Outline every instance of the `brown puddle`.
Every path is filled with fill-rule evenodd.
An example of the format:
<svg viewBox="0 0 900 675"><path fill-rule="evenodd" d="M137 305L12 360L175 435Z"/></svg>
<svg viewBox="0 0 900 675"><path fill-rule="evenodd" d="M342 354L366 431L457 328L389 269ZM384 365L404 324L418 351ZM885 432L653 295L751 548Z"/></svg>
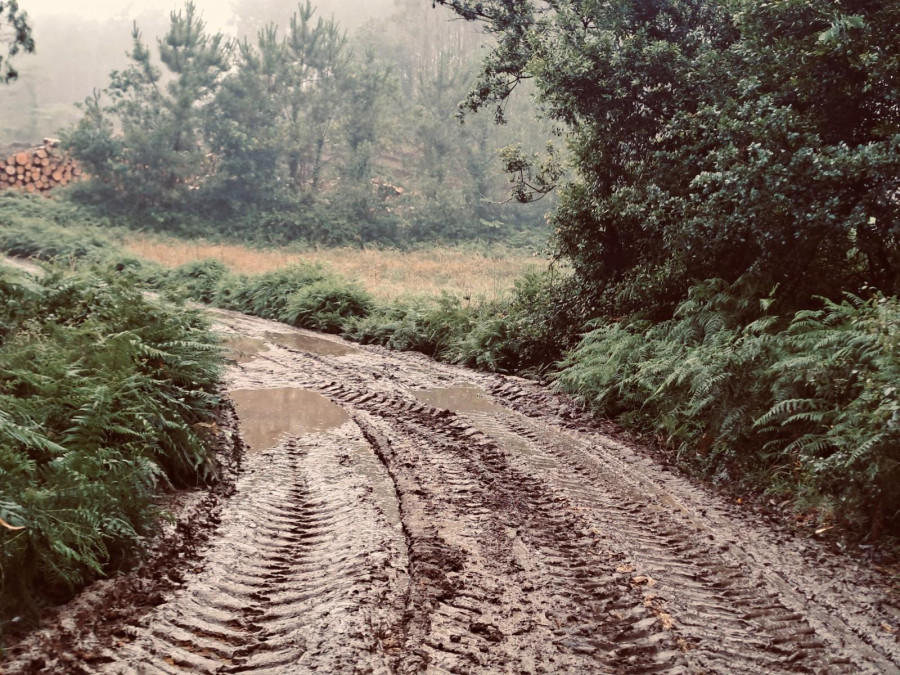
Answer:
<svg viewBox="0 0 900 675"><path fill-rule="evenodd" d="M222 344L228 349L227 358L238 363L245 363L254 359L256 355L263 351L268 351L263 340L259 339L243 337L235 335L224 339Z"/></svg>
<svg viewBox="0 0 900 675"><path fill-rule="evenodd" d="M328 340L298 333L279 333L265 332L265 339L280 346L301 350L324 356L340 356L360 352L357 349Z"/></svg>
<svg viewBox="0 0 900 675"><path fill-rule="evenodd" d="M490 402L486 397L486 392L476 387L452 387L448 388L438 388L412 392L418 401L440 408L463 413L471 412L500 413L507 412L505 409Z"/></svg>
<svg viewBox="0 0 900 675"><path fill-rule="evenodd" d="M299 388L279 388L254 390L235 390L228 392L236 406L242 435L251 452L261 451L274 447L284 434L302 434L322 431L339 426L350 419L344 410L319 394Z"/></svg>

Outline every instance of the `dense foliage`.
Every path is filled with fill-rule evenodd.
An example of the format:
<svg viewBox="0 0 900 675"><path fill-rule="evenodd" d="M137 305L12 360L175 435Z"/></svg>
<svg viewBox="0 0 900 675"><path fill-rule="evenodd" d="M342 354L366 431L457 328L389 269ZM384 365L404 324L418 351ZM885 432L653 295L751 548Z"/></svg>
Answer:
<svg viewBox="0 0 900 675"><path fill-rule="evenodd" d="M876 531L900 526L900 498L897 493L898 445L897 335L900 274L900 45L895 36L900 6L892 1L774 0L642 0L628 4L574 0L436 0L464 18L480 22L496 41L463 108L502 107L512 90L531 79L546 117L560 124L571 150L572 177L560 185L560 200L552 217L554 249L574 268L569 317L590 319L583 341L561 363L556 385L577 394L596 411L651 433L684 463L722 480L795 493L823 517L838 517ZM539 187L557 179L550 160L519 164L520 173ZM521 200L534 194L522 179Z"/></svg>
<svg viewBox="0 0 900 675"><path fill-rule="evenodd" d="M473 109L502 101L523 78L533 78L546 116L565 125L573 156L574 178L564 185L553 221L557 251L572 261L593 312L616 316L636 312L666 317L696 280L749 278L765 293L777 284L784 306L803 307L817 294L833 297L869 286L891 294L900 290L900 104L900 43L896 39L900 6L889 0L862 0L837 4L832 0L643 0L631 3L525 0L475 2L439 0L467 18L480 19L498 40L466 105Z"/></svg>
<svg viewBox="0 0 900 675"><path fill-rule="evenodd" d="M164 487L194 485L214 478L217 470L204 445L203 426L212 421L219 400L216 391L221 357L218 343L199 314L149 301L132 284L111 275L94 276L51 271L37 279L0 265L0 608L0 623L32 610L42 598L60 599L131 556L158 515L151 502Z"/></svg>
<svg viewBox="0 0 900 675"><path fill-rule="evenodd" d="M501 204L506 182L496 150L508 136L483 119L463 125L454 119L457 103L474 75L474 59L460 47L441 49L424 64L403 62L412 45L371 29L351 40L335 21L318 18L311 3L297 5L286 24L261 26L257 34L232 42L208 30L190 1L182 11L172 12L170 30L158 41L157 57L135 27L129 65L112 73L109 86L85 100L82 120L66 134L67 143L92 176L74 195L106 213L126 216L122 221L182 232L237 235L277 242L301 240L325 244L380 242L394 245L423 240L493 239L523 230L544 231L540 210L518 211Z"/></svg>
<svg viewBox="0 0 900 675"><path fill-rule="evenodd" d="M742 288L716 280L695 286L670 320L658 323L637 320L597 325L564 360L556 381L597 410L636 428L652 430L661 444L671 448L682 461L698 467L722 484L739 483L750 490L764 484L773 492L796 493L800 506L819 508L823 517L845 518L856 525L897 528L900 505L900 402L897 385L900 367L900 302L877 295L867 302L851 296L839 304L825 300L821 309L801 311L787 318L775 315L771 297L749 302Z"/></svg>

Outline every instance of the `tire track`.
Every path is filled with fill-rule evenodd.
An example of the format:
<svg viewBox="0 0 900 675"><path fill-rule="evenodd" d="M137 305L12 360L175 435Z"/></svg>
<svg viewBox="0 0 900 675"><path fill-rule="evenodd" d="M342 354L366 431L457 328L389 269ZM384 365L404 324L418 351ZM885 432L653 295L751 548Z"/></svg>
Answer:
<svg viewBox="0 0 900 675"><path fill-rule="evenodd" d="M772 531L754 526L748 532L710 497L610 439L568 402L524 381L468 371L378 349L334 350L316 354L269 342L265 353L232 369L235 389L298 387L320 393L345 410L353 420L327 432L290 436L274 449L251 456L201 562L181 588L102 656L106 662L84 672L125 673L528 673L894 673L900 660L890 640L873 634L874 613L848 595L823 594L824 603L806 600L798 589L804 569L792 576L778 557L780 542L749 549ZM418 402L415 390L453 388L463 384L488 389L500 410L456 413ZM268 332L292 330L270 322L220 313L240 333L264 341Z"/></svg>
<svg viewBox="0 0 900 675"><path fill-rule="evenodd" d="M502 505L477 492L472 476L485 477L485 466L502 474L508 459L494 441L527 457L533 483L540 485L549 481L556 489L551 508L555 514L577 506L592 531L606 533L606 545L627 558L614 569L628 574L631 587L642 590L642 605L675 635L674 639L691 668L715 672L832 672L836 673L889 672L894 665L872 650L857 651L854 658L843 647L818 634L804 614L789 608L762 573L745 568L682 511L649 503L647 495L595 462L573 460L573 441L519 417L475 414L459 416L388 396L367 394L334 384L323 391L346 404L368 409L401 429L399 438L417 436L434 444L440 426L449 427L449 443L433 458L414 451L396 437L375 441L370 430L366 434L379 447L404 448L409 457L401 466L416 466L416 479L421 489L429 460L443 485L453 488L445 502L455 509L453 521L486 530L500 518ZM559 529L534 520L523 523L557 579L576 586L579 572L594 580L599 568L573 562L559 546ZM530 492L522 475L497 476L489 481L495 500L503 485L516 484L520 497ZM452 466L448 458L460 453L459 440L477 448L477 458L467 466ZM533 534L548 530L552 533L548 542ZM525 507L520 498L514 505L519 516ZM418 430L410 419L425 417ZM590 599L583 595L578 602L589 607ZM428 498L434 503L438 484ZM473 427L463 417L480 422ZM650 665L644 662L639 670L646 672ZM568 567L578 570L573 579ZM583 542L571 545L580 550Z"/></svg>
<svg viewBox="0 0 900 675"><path fill-rule="evenodd" d="M573 405L528 383L499 382L489 389L516 411L519 424L513 434L543 439L550 446L555 446L556 462L566 462L591 481L606 480L608 489L626 490L631 501L648 505L655 513L664 512L714 547L735 575L752 578L766 594L777 596L779 603L773 615L801 615L808 625L799 629L798 648L805 651L827 645L832 655L830 668L835 672L900 672L900 643L889 627L898 614L892 603L875 588L867 588L864 570L846 562L841 570L839 560L825 554L815 541L794 541L792 534L762 526L747 526L748 515L726 511L721 502L710 500L679 476L661 471L659 466L626 445L596 431L596 427ZM753 619L765 621L765 608L752 609ZM775 644L784 645L790 642L783 634L773 637ZM555 430L551 433L545 420L555 414ZM775 618L772 625L784 627L785 622ZM829 563L824 575L819 573L822 563Z"/></svg>
<svg viewBox="0 0 900 675"><path fill-rule="evenodd" d="M896 663L854 636L849 626L804 602L797 602L796 593L777 575L742 554L731 537L710 537L710 528L658 486L633 472L649 468L647 460L627 466L589 442L560 436L563 427L575 427L580 413L557 401L531 409L532 419L519 415L453 415L416 402L405 389L427 386L417 373L405 373L398 367L395 375L366 377L357 369L339 385L348 365L313 356L317 364L308 384L347 407L390 419L393 427L399 426L396 418L426 417L418 432L397 428L389 439L394 444L405 434L431 444L437 426L454 423L457 443L483 440L472 422L498 444L512 452L512 463L538 482L548 483L558 497L579 511L592 530L607 536L607 545L625 560L615 569L626 570L628 584L642 590L642 604L671 630L689 668L717 672L897 672ZM447 502L456 509L456 521L473 531L480 527L491 538L490 523L466 520L478 515L496 515L472 486L471 477L485 470L485 456L456 471L446 463L453 441L433 461L433 470L442 477ZM528 390L536 387L498 376L471 375L480 384L490 378L493 392L513 407L530 408L537 396L542 403L551 397ZM422 458L411 451L418 481L423 479ZM403 362L394 354L379 355L381 362ZM510 418L520 422L514 429L507 424Z"/></svg>
<svg viewBox="0 0 900 675"><path fill-rule="evenodd" d="M832 655L802 615L788 609L761 576L746 569L722 551L708 535L680 512L656 504L621 480L610 480L610 475L571 455L574 441L534 430L520 421L478 420L479 426L490 427L493 437L527 439L533 449L526 460L537 474L545 478L561 492L572 497L595 528L608 533L629 560L633 583L646 589L645 599L652 603L664 602L665 611L690 646L691 658L699 667L717 672L859 672L858 666L850 666L841 655Z"/></svg>
<svg viewBox="0 0 900 675"><path fill-rule="evenodd" d="M279 447L251 456L212 546L205 553L203 567L141 626L134 629L137 639L110 653L110 661L97 672L122 673L272 673L347 672L388 673L392 671L390 647L396 636L407 581L401 534L389 526L368 485L371 468L353 466L368 461L363 452L356 461L347 451L350 446L370 452L354 425L346 425L326 438L318 434L289 439Z"/></svg>
<svg viewBox="0 0 900 675"><path fill-rule="evenodd" d="M638 591L630 586L621 562L561 497L548 492L540 482L511 468L505 452L449 414L394 398L365 396L356 391L342 392L339 387L331 390L333 399L365 410L354 417L389 469L397 487L410 547L411 594L409 599L405 657L397 672L501 672L515 664L515 672L671 672L687 666L679 643ZM397 409L408 409L406 416L397 416Z"/></svg>

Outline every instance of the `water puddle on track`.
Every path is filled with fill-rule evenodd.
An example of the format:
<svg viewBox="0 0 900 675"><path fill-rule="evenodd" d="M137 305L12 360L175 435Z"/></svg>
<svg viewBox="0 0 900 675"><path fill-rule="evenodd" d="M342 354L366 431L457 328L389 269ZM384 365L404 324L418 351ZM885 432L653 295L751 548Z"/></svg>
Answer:
<svg viewBox="0 0 900 675"><path fill-rule="evenodd" d="M488 400L484 391L476 387L459 386L461 387L437 388L426 390L413 391L412 393L420 402L459 413L507 413L506 409L492 403Z"/></svg>
<svg viewBox="0 0 900 675"><path fill-rule="evenodd" d="M298 388L277 388L252 390L242 389L228 392L235 404L243 437L251 452L258 452L274 447L285 434L299 434L319 432L340 426L350 419L346 412L323 396L314 392Z"/></svg>
<svg viewBox="0 0 900 675"><path fill-rule="evenodd" d="M228 350L226 358L237 363L245 363L251 361L261 352L268 351L264 340L239 336L238 335L226 337L223 341L224 347Z"/></svg>
<svg viewBox="0 0 900 675"><path fill-rule="evenodd" d="M264 335L266 340L280 346L301 350L323 356L341 356L360 352L358 349L329 340L299 333L280 333L266 332Z"/></svg>

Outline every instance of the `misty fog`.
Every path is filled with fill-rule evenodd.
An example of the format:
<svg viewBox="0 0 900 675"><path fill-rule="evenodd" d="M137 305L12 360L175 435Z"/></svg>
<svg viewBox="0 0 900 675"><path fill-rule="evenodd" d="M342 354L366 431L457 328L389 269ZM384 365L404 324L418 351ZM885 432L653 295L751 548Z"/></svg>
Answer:
<svg viewBox="0 0 900 675"><path fill-rule="evenodd" d="M183 9L185 3L174 0L95 0L75 4L68 0L25 0L19 4L28 13L38 48L34 55L19 55L15 62L20 78L0 90L0 147L16 143L34 143L46 136L57 135L60 129L77 121L81 114L76 106L95 90L107 86L110 71L126 67L132 27L135 23L141 31L145 42L152 45L168 29L170 12ZM441 32L442 24L453 25L453 30L475 34L479 31L472 25L463 26L444 9L433 10L428 0L321 0L313 3L319 17L334 18L350 36L376 21L402 16L406 22L416 21L429 30ZM195 0L210 33L220 32L230 37L254 36L261 27L273 22L283 29L298 6L296 0ZM382 21L378 32L387 30ZM402 30L399 23L389 30Z"/></svg>

